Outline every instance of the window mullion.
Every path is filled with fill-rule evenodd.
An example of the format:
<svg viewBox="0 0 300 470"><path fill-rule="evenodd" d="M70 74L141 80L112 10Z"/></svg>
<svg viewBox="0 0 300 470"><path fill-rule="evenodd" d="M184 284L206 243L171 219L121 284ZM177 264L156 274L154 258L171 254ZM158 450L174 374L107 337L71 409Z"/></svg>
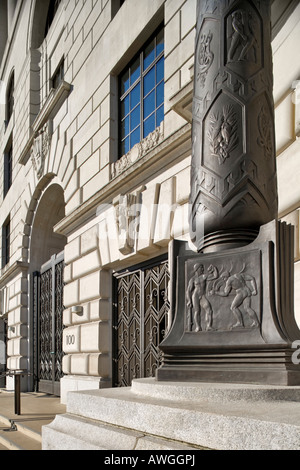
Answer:
<svg viewBox="0 0 300 470"><path fill-rule="evenodd" d="M143 68L143 64L144 52L142 51L140 55L140 69L141 73L140 78L141 76L140 99L141 104L140 107L140 141L143 139L144 131L143 114L144 104L143 100L144 92Z"/></svg>

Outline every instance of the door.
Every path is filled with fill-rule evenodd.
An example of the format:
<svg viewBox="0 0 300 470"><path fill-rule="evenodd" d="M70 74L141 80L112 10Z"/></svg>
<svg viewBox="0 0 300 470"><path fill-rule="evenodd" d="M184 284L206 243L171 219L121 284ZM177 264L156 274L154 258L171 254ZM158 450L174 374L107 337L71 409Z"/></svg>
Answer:
<svg viewBox="0 0 300 470"><path fill-rule="evenodd" d="M163 261L155 264L142 267L114 275L115 279L115 310L113 332L114 343L113 352L114 386L130 386L133 378L153 377L161 362L161 352L158 347L165 335L167 330L169 309L168 290L169 278L168 261Z"/></svg>
<svg viewBox="0 0 300 470"><path fill-rule="evenodd" d="M34 273L34 308L35 328L36 332L35 339L35 372L37 379L39 391L59 396L60 394L60 380L63 375L62 370L62 359L63 355L62 344L63 322L63 270L64 266L63 253L58 254L60 255L55 255L46 263L42 267L40 273Z"/></svg>

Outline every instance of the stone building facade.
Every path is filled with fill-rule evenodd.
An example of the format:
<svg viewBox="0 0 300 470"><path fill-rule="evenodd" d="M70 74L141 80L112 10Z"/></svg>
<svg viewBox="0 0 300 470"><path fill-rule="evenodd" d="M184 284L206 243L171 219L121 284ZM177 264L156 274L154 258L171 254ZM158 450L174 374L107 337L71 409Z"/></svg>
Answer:
<svg viewBox="0 0 300 470"><path fill-rule="evenodd" d="M1 209L0 213L2 260L0 278L1 308L0 333L1 368L10 370L23 369L31 373L23 379L23 390L36 389L59 395L64 403L68 391L126 385L135 377L152 376L160 361L159 345L172 321L168 292L170 270L168 253L172 239L190 240L188 221L190 183L192 98L194 71L196 0L3 0L0 5L0 197ZM294 55L300 40L300 6L296 0L274 0L272 8L274 82L278 162L279 216L295 226L295 311L300 321L299 173L300 66ZM13 389L13 377L7 377L4 387Z"/></svg>

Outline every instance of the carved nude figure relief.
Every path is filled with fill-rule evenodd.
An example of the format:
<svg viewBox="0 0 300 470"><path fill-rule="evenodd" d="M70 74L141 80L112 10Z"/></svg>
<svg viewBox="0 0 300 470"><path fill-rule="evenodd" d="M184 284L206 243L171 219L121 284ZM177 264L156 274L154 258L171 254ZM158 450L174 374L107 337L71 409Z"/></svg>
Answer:
<svg viewBox="0 0 300 470"><path fill-rule="evenodd" d="M234 270L232 262L230 269L223 264L220 270L217 266L210 264L206 270L204 265L200 263L195 263L191 269L192 275L187 285L186 294L186 330L191 332L212 331L229 331L237 329L250 329L259 327L260 323L257 312L252 304L252 299L258 295L258 288L255 276L246 272L246 263L240 271Z"/></svg>
<svg viewBox="0 0 300 470"><path fill-rule="evenodd" d="M240 307L243 306L246 313L250 317L251 321L250 327L255 327L259 325L259 322L255 311L251 307L251 297L257 295L257 287L255 279L253 276L245 273L239 273L231 275L228 271L224 271L221 275L222 280L225 281L225 286L223 290L219 289L218 282L211 292L211 295L217 295L223 297L227 297L233 291L235 295L230 307L231 310L235 317L236 321L231 327L231 329L238 327L245 327L242 311L241 313ZM251 289L249 286L250 283Z"/></svg>
<svg viewBox="0 0 300 470"><path fill-rule="evenodd" d="M205 274L204 270L204 266L198 263L194 265L194 274L189 282L186 294L188 316L187 321L189 332L194 328L195 332L201 331L204 324L205 324L205 330L209 330L212 329L212 307L206 296L207 292L207 282L218 278L218 271L214 266L210 265ZM202 310L205 314L203 319Z"/></svg>

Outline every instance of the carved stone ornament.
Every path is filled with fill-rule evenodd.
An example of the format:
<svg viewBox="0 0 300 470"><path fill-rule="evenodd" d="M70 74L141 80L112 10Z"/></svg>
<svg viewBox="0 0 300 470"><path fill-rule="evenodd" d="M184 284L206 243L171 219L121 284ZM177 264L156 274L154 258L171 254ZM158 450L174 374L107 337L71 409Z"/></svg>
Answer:
<svg viewBox="0 0 300 470"><path fill-rule="evenodd" d="M111 169L111 173L113 178L125 171L136 161L143 157L145 154L157 145L163 140L164 136L164 123L162 122L160 126L156 128L156 129L140 142L133 147L128 153L122 156L119 160L112 164Z"/></svg>
<svg viewBox="0 0 300 470"><path fill-rule="evenodd" d="M39 130L33 142L31 150L31 158L33 166L39 179L44 173L44 167L46 159L50 151L51 139L51 135L48 124L45 124L41 130Z"/></svg>
<svg viewBox="0 0 300 470"><path fill-rule="evenodd" d="M140 190L133 194L119 195L114 201L116 222L118 234L119 251L125 255L132 253L134 251L138 227L140 211L140 196L143 186Z"/></svg>

